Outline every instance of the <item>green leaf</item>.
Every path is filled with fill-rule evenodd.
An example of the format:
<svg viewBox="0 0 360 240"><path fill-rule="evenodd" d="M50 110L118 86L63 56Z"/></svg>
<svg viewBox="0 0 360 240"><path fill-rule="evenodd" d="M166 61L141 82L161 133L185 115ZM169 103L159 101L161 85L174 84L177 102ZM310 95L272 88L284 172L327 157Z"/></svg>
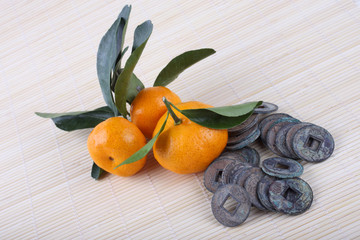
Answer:
<svg viewBox="0 0 360 240"><path fill-rule="evenodd" d="M230 117L237 117L248 113L251 111L252 111L258 106L262 104L262 101L259 105L259 101L255 102L249 102L241 104L235 105L230 106L218 107L209 108L209 110L220 115ZM189 110L190 112L193 110Z"/></svg>
<svg viewBox="0 0 360 240"><path fill-rule="evenodd" d="M215 53L215 49L203 48L205 49L201 49L189 51L182 54L176 57L170 61L167 65L159 74L156 79L154 83L154 86L165 86L169 84L173 81L186 69L201 60Z"/></svg>
<svg viewBox="0 0 360 240"><path fill-rule="evenodd" d="M116 61L118 55L117 52L116 35L120 19L117 19L103 37L100 42L97 55L97 73L102 92L104 99L106 103L114 113L116 115L118 115L118 111L114 102L111 90L111 74L113 66Z"/></svg>
<svg viewBox="0 0 360 240"><path fill-rule="evenodd" d="M79 130L77 129L93 128L101 122L111 117L114 117L114 112L110 108L106 106L107 107L103 107L90 111L72 112L62 113L44 113L36 112L37 115L44 118L51 118L57 127L63 130L68 131Z"/></svg>
<svg viewBox="0 0 360 240"><path fill-rule="evenodd" d="M226 129L239 125L249 117L251 116L252 112L236 117L231 117L223 116L213 112L209 111L204 111L199 109L199 111L186 112L186 110L182 111L183 114L192 121L202 126L215 129Z"/></svg>
<svg viewBox="0 0 360 240"><path fill-rule="evenodd" d="M111 84L116 84L111 81L111 73L114 72L114 69L121 58L121 53L124 41L125 33L129 16L131 10L131 6L126 6L122 10L118 17L103 37L100 42L97 55L97 73L103 96L106 103L113 111L115 115L118 115L118 111L116 106L114 102L113 96L111 90Z"/></svg>
<svg viewBox="0 0 360 240"><path fill-rule="evenodd" d="M105 172L104 170L97 166L95 162L93 162L93 164L91 172L91 177L95 179L95 180L99 180L104 172Z"/></svg>
<svg viewBox="0 0 360 240"><path fill-rule="evenodd" d="M150 20L146 21L137 27L134 34L134 39L133 43L132 52L133 52L139 47L146 41L147 41L152 32L153 28L153 25L151 21Z"/></svg>
<svg viewBox="0 0 360 240"><path fill-rule="evenodd" d="M126 53L129 48L129 46L128 46L126 47L125 47L121 54L121 57L123 57L125 53Z"/></svg>
<svg viewBox="0 0 360 240"><path fill-rule="evenodd" d="M144 89L144 85L143 84L137 77L134 73L132 73L127 92L126 100L130 105L134 99L139 92L143 89Z"/></svg>
<svg viewBox="0 0 360 240"><path fill-rule="evenodd" d="M144 89L144 86L140 79L133 73L131 76L130 80L126 94L127 94L126 99L126 103L127 101L130 105L134 99L139 92L143 89ZM122 71L122 68L119 73L119 75ZM113 90L115 86L112 86L112 88Z"/></svg>
<svg viewBox="0 0 360 240"><path fill-rule="evenodd" d="M218 129L227 129L236 126L240 124L253 114L253 112L256 107L262 104L260 100L259 102L251 102L237 105L211 108L195 109L180 110L172 104L170 104L192 121L198 123L198 124L209 128Z"/></svg>
<svg viewBox="0 0 360 240"><path fill-rule="evenodd" d="M136 39L140 37L143 41L132 53L128 59L123 70L119 76L116 82L115 89L115 101L119 112L125 117L127 116L126 102L128 94L127 94L129 87L133 71L142 53L151 34L153 27L151 21L147 21L137 27L135 31L134 42L139 42ZM140 33L145 34L141 35Z"/></svg>
<svg viewBox="0 0 360 240"><path fill-rule="evenodd" d="M114 91L115 87L116 81L118 77L121 73L122 69L121 68L121 60L128 49L129 48L128 46L122 51L121 56L119 60L116 61L118 61L114 69L112 78L111 79L111 90Z"/></svg>
<svg viewBox="0 0 360 240"><path fill-rule="evenodd" d="M164 129L169 116L169 114L168 112L164 122L159 131L147 144L131 156L120 164L113 169L115 169L125 164L129 164L139 160L146 156L148 153L152 148L159 135L161 134Z"/></svg>
<svg viewBox="0 0 360 240"><path fill-rule="evenodd" d="M121 59L123 55L123 53L122 51L124 43L126 31L130 14L131 10L131 6L125 5L118 17L120 20L117 31L116 36L117 40L116 44L117 48L117 58L115 63L114 61L114 65L120 64Z"/></svg>

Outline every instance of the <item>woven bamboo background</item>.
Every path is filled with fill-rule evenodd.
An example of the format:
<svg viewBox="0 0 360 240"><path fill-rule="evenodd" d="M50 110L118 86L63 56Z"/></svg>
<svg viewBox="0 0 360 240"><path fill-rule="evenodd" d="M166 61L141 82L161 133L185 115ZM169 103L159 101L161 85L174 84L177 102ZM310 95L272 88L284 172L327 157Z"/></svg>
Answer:
<svg viewBox="0 0 360 240"><path fill-rule="evenodd" d="M149 87L161 69L174 57L187 50L206 47L214 48L217 53L190 68L169 86L185 101L196 100L219 106L255 100L269 101L279 105L279 112L285 112L299 119L323 126L331 132L336 142L336 150L331 158L320 164L304 164L305 170L302 177L313 187L314 201L310 210L304 214L293 217L275 213L266 213L253 209L247 221L239 227L227 228L219 224L212 215L210 204L212 194L206 191L202 183L203 173L188 175L178 175L162 169L151 156L145 168L135 176L126 178L109 175L101 181L94 181L90 176L92 161L87 153L86 142L90 130L67 132L57 129L51 120L36 117L34 112L61 112L93 109L104 105L96 73L96 51L101 38L127 2L94 0L50 1L41 0L27 1L4 1L0 2L0 104L1 108L0 169L0 239L255 239L360 239L360 163L359 159L360 99L360 2L348 0L294 0L174 1L134 1L125 44L131 46L135 26L151 18L155 29L134 72ZM263 159L273 155L259 144L255 144Z"/></svg>

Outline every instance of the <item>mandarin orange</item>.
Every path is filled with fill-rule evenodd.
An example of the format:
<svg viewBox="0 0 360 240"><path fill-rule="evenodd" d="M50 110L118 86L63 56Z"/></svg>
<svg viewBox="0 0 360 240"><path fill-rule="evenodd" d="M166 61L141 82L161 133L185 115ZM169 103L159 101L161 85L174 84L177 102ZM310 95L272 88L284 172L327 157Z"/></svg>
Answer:
<svg viewBox="0 0 360 240"><path fill-rule="evenodd" d="M173 109L178 118L180 118L182 122L176 126L172 117L169 117L163 132L160 134L153 147L154 156L161 166L176 173L185 174L194 173L204 171L215 158L219 156L227 144L228 136L227 130L220 130L207 128L191 121L175 109ZM212 106L199 102L193 101L190 102L175 104L180 110L199 108L207 108ZM165 120L166 114L164 114L158 122L153 133L154 136L159 130Z"/></svg>
<svg viewBox="0 0 360 240"><path fill-rule="evenodd" d="M123 165L114 170L116 166L120 164L136 152L146 144L146 139L145 137L135 124L121 117L112 117L100 123L93 129L88 138L87 145L90 155L95 163L101 168L110 173L121 176L129 176L133 175L142 169L146 162L146 157L132 163Z"/></svg>

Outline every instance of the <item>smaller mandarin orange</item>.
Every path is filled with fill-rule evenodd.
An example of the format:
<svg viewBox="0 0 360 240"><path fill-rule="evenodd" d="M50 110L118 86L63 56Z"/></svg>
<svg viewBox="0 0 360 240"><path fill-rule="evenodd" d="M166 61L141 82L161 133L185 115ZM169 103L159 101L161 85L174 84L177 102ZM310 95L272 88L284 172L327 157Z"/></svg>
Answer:
<svg viewBox="0 0 360 240"><path fill-rule="evenodd" d="M183 121L176 126L173 119L170 115L163 131L158 137L153 147L154 156L161 166L176 173L185 174L194 173L204 171L215 158L219 156L226 146L228 138L228 130L223 130L211 129L197 124L197 123L191 121L175 109L173 109L178 118L179 118ZM190 102L181 103L176 105L180 110L213 107L211 106L200 102L192 101ZM165 113L160 119L153 133L154 136L160 129L166 117Z"/></svg>
<svg viewBox="0 0 360 240"><path fill-rule="evenodd" d="M145 88L138 93L131 105L130 112L131 121L138 127L145 136L150 139L157 123L160 118L167 110L165 105L162 99L165 97L171 102L175 104L181 102L180 98L168 88L160 86Z"/></svg>
<svg viewBox="0 0 360 240"><path fill-rule="evenodd" d="M93 161L101 168L110 173L124 177L133 175L142 169L146 162L146 157L143 158L133 163L123 165L115 169L114 168L120 164L136 152L146 144L146 139L145 137L135 124L121 117L112 117L98 124L89 135L87 143L88 150Z"/></svg>

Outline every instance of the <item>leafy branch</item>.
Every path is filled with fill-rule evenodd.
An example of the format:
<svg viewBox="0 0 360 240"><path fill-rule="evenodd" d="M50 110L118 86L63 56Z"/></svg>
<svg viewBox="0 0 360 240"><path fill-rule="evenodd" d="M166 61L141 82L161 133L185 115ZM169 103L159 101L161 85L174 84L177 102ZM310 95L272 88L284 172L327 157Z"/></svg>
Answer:
<svg viewBox="0 0 360 240"><path fill-rule="evenodd" d="M37 115L44 118L51 118L57 127L66 131L71 131L79 129L92 128L108 118L120 115L125 118L128 116L127 108L127 104L131 104L134 99L141 90L144 89L144 85L138 77L134 74L134 70L141 56L153 30L153 25L149 19L135 28L133 43L130 55L126 62L124 67L122 67L122 61L125 54L129 47L123 48L127 28L131 10L131 6L126 5L108 30L102 38L100 42L97 54L97 73L99 82L104 100L107 106L101 107L94 110L62 113L44 113L36 112ZM242 123L252 114L255 108L259 106L262 102L253 102L231 106L212 108L179 110L174 104L164 99L164 103L167 105L169 110L172 111L170 105L192 121L203 126L216 129L227 129ZM166 86L175 80L185 70L196 63L215 53L215 50L210 48L203 48L201 49L191 50L177 56L168 63L160 72L154 82L153 86ZM160 130L146 145L133 155L118 166L131 163L141 159L150 151L156 140L164 129L167 120L169 116L169 111ZM99 179L104 171L94 163L93 164L91 175L94 179Z"/></svg>

